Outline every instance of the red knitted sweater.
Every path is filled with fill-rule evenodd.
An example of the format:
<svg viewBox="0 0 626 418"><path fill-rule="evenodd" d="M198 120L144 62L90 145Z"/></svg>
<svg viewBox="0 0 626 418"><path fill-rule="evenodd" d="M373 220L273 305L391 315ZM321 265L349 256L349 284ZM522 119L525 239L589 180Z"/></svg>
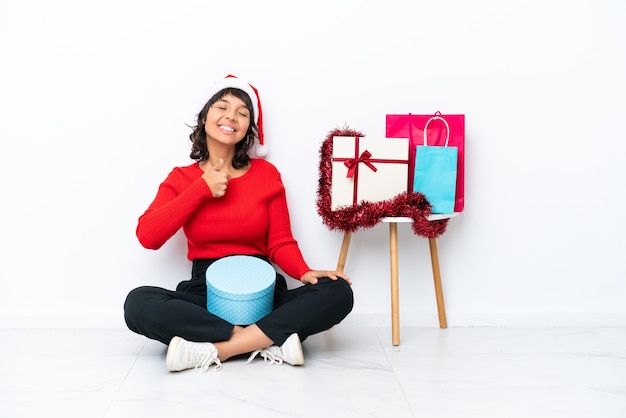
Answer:
<svg viewBox="0 0 626 418"><path fill-rule="evenodd" d="M207 184L201 177L203 172L198 163L183 167L174 168L160 186L157 195L146 211L139 219L136 234L141 244L148 249L158 249L182 227L188 242L188 260L203 258L217 258L229 255L242 254L248 255L259 254L266 256L289 276L298 279L310 269L304 260L297 243L292 234L285 191L279 171L270 163L262 159L252 159L250 169L242 176L230 180L226 194L220 198L214 198Z"/></svg>

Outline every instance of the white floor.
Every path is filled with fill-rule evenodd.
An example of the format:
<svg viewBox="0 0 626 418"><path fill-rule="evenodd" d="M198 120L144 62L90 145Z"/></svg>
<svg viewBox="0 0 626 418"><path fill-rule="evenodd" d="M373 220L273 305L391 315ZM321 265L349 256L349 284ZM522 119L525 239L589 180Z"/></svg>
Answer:
<svg viewBox="0 0 626 418"><path fill-rule="evenodd" d="M341 325L304 342L305 363L303 367L265 365L260 359L248 365L240 358L225 363L221 371L202 374L192 370L171 374L164 367L165 346L134 334L127 330L0 329L0 418L57 416L62 417L251 417L489 417L591 417L595 418L626 417L626 328L447 328L401 328L401 345L392 347L390 328Z"/></svg>

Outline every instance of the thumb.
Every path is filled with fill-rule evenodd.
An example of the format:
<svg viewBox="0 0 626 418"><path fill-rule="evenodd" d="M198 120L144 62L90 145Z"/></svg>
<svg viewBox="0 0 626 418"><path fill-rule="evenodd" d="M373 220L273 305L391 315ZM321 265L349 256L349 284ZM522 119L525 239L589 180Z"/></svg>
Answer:
<svg viewBox="0 0 626 418"><path fill-rule="evenodd" d="M223 159L220 158L216 164L211 168L216 171L220 171L223 167L224 163Z"/></svg>

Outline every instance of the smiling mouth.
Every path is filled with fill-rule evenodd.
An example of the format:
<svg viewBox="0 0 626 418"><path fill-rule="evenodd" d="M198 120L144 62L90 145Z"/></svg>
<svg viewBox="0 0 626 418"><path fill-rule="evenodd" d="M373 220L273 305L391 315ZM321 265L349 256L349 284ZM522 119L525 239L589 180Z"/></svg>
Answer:
<svg viewBox="0 0 626 418"><path fill-rule="evenodd" d="M219 125L219 129L232 133L236 131L232 128L227 126L221 125Z"/></svg>

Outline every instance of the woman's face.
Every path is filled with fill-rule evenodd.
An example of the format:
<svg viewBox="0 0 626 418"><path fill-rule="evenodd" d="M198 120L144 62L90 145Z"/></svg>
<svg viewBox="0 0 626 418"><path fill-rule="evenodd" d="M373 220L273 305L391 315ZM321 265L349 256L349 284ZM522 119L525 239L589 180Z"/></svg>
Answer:
<svg viewBox="0 0 626 418"><path fill-rule="evenodd" d="M242 100L231 95L227 95L217 101L209 108L204 124L207 141L213 140L221 143L234 145L241 141L245 136L248 130L250 123L251 113Z"/></svg>

